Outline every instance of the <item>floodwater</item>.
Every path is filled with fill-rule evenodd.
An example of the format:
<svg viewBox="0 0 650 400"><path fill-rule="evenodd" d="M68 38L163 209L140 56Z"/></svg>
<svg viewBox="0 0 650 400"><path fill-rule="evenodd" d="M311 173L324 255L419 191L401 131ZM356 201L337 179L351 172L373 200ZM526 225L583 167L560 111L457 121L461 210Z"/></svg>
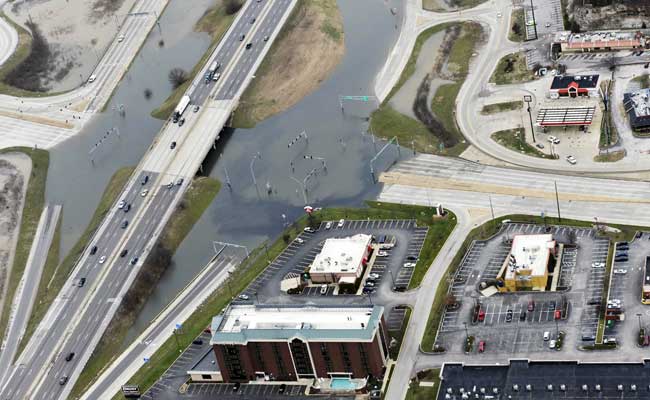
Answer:
<svg viewBox="0 0 650 400"><path fill-rule="evenodd" d="M324 158L328 168L306 179L307 203L316 206L363 206L363 200L374 198L380 189L371 177L369 162L384 144L364 133L367 128L366 119L377 103L345 103L345 113L339 106L339 95L374 95L374 79L397 37L400 16L391 15L391 6L401 10L401 0L342 0L338 2L343 16L347 51L341 64L320 88L289 110L265 121L253 129L238 129L223 133L217 149L208 157L206 173L224 182L223 188L176 252L173 266L166 272L131 331L131 339L187 284L213 255L213 240L245 245L251 250L267 239L272 240L281 232L285 219L290 222L302 215L304 203L301 184L312 169L322 167L322 161L303 159L304 154ZM105 113L97 118L86 132L53 150L48 180L47 201L64 203L63 239L62 250L66 251L73 245L86 225L110 177L119 166L136 164L163 123L150 117L148 113L168 95L167 71L178 65L189 70L208 46L207 36L190 32L188 11L196 19L202 14L208 1L199 2L205 7L181 7L182 0L172 0L161 20L162 32L154 31L130 69L128 78L120 86ZM90 162L87 150L114 124L120 129L120 135ZM386 150L374 164L377 171L384 169L399 157L396 148ZM122 120L110 107L124 103L127 117ZM308 140L301 139L289 148L287 144L304 130ZM144 101L144 88L154 88L152 100ZM161 35L166 41L165 48L159 49L157 43ZM232 192L226 186L226 169L232 185ZM178 39L176 43L171 43L172 31ZM402 150L401 157L408 157L410 152Z"/></svg>

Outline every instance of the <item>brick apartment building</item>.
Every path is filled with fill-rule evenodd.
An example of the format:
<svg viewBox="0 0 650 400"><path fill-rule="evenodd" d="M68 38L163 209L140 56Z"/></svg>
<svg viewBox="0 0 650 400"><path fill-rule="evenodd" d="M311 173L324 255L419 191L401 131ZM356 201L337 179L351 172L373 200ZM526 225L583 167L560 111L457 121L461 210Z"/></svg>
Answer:
<svg viewBox="0 0 650 400"><path fill-rule="evenodd" d="M212 324L212 344L221 373L224 382L245 382L259 380L294 381L299 379L343 377L354 379L362 379L370 376L382 377L388 357L388 337L383 318L383 306L349 306L231 305L224 313L214 318Z"/></svg>

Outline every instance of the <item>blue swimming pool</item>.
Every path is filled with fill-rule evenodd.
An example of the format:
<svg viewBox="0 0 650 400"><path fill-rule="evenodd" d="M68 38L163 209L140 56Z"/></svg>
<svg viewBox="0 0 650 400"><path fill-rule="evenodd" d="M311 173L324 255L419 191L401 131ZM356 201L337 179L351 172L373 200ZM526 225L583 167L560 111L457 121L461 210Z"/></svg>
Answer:
<svg viewBox="0 0 650 400"><path fill-rule="evenodd" d="M331 379L330 388L334 390L339 390L343 391L346 390L350 391L356 389L356 385L348 378L340 377L342 378L333 378Z"/></svg>

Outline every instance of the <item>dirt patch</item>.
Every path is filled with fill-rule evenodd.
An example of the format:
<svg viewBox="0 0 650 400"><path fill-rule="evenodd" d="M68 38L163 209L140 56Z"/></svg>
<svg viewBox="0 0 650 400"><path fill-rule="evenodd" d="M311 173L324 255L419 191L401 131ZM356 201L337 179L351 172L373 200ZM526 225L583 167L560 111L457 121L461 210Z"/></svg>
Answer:
<svg viewBox="0 0 650 400"><path fill-rule="evenodd" d="M20 66L14 69L10 73L22 78L24 85L15 87L27 88L30 83L34 85L38 83L39 87L26 89L50 92L59 92L73 89L86 80L112 40L136 0L16 0L4 6L4 12L9 19L29 31L35 38L35 32L29 25L36 26L47 50L47 62L31 62L32 68L39 69L37 74L31 73ZM36 54L42 59L46 52L42 47ZM34 53L36 43L33 43L29 59ZM36 74L39 79L33 79Z"/></svg>
<svg viewBox="0 0 650 400"><path fill-rule="evenodd" d="M335 0L304 0L299 2L256 74L256 78L242 96L241 104L235 115L234 126L250 127L267 118L288 109L314 90L331 74L343 57L345 49L342 19Z"/></svg>
<svg viewBox="0 0 650 400"><path fill-rule="evenodd" d="M9 153L0 155L0 289L1 297L0 304L4 302L6 291L6 281L14 258L17 242L28 178L31 172L31 162L28 156L18 153Z"/></svg>
<svg viewBox="0 0 650 400"><path fill-rule="evenodd" d="M570 13L581 30L586 31L590 30L613 29L617 30L624 29L645 29L650 15L650 9L647 2L637 2L637 4L613 4L600 7L593 7L581 6L582 2L573 1Z"/></svg>

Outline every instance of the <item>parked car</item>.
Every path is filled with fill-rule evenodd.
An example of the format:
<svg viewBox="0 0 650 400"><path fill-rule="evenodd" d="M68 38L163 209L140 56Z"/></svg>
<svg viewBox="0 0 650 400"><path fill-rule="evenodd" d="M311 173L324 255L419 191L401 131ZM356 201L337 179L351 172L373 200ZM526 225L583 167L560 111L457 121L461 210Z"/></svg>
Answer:
<svg viewBox="0 0 650 400"><path fill-rule="evenodd" d="M366 281L365 286L368 287L373 287L375 286L374 282L370 281Z"/></svg>
<svg viewBox="0 0 650 400"><path fill-rule="evenodd" d="M320 290L320 294L322 295L326 295L328 290L328 286L326 284L322 284L324 285L321 285Z"/></svg>
<svg viewBox="0 0 650 400"><path fill-rule="evenodd" d="M528 310L530 312L534 311L535 305L535 304L534 300L530 300L528 303L527 311Z"/></svg>
<svg viewBox="0 0 650 400"><path fill-rule="evenodd" d="M329 230L329 228L330 230L332 226L332 222L330 221L328 221L325 226L325 229Z"/></svg>
<svg viewBox="0 0 650 400"><path fill-rule="evenodd" d="M203 344L203 340L199 338L193 340L192 344L197 345L201 345Z"/></svg>
<svg viewBox="0 0 650 400"><path fill-rule="evenodd" d="M250 297L246 294L240 294L238 297L239 299L244 300L249 300Z"/></svg>
<svg viewBox="0 0 650 400"><path fill-rule="evenodd" d="M567 162L573 165L574 165L578 162L577 161L574 156L570 155L569 154L566 158Z"/></svg>
<svg viewBox="0 0 650 400"><path fill-rule="evenodd" d="M380 277L380 275L376 273L370 273L368 276L371 278L375 279L379 279Z"/></svg>
<svg viewBox="0 0 650 400"><path fill-rule="evenodd" d="M340 219L338 222L337 226L338 228L342 228L344 225L345 220L344 219Z"/></svg>
<svg viewBox="0 0 650 400"><path fill-rule="evenodd" d="M512 322L513 316L513 311L510 309L508 309L506 315L506 322Z"/></svg>
<svg viewBox="0 0 650 400"><path fill-rule="evenodd" d="M547 140L551 143L555 144L559 144L560 142L560 141L557 137L550 135L547 138Z"/></svg>
<svg viewBox="0 0 650 400"><path fill-rule="evenodd" d="M544 149L545 148L543 144L538 142L536 145L536 147L540 149Z"/></svg>
<svg viewBox="0 0 650 400"><path fill-rule="evenodd" d="M298 236L295 240L295 243L296 241L299 245L300 244L304 243L304 240L299 237Z"/></svg>
<svg viewBox="0 0 650 400"><path fill-rule="evenodd" d="M556 340L552 339L549 342L549 348L551 349L555 349L556 347Z"/></svg>
<svg viewBox="0 0 650 400"><path fill-rule="evenodd" d="M613 272L615 274L626 274L627 272L627 270L625 269L614 269Z"/></svg>
<svg viewBox="0 0 650 400"><path fill-rule="evenodd" d="M314 228L309 227L305 227L304 230L304 232L313 233L316 231Z"/></svg>
<svg viewBox="0 0 650 400"><path fill-rule="evenodd" d="M378 251L377 253L377 257L385 257L389 256L389 253L386 251Z"/></svg>
<svg viewBox="0 0 650 400"><path fill-rule="evenodd" d="M551 336L550 337L550 333L549 331L545 331L543 334L543 340L545 341L549 341Z"/></svg>
<svg viewBox="0 0 650 400"><path fill-rule="evenodd" d="M479 353L483 353L485 350L485 341L481 340L479 343L478 347L478 351Z"/></svg>
<svg viewBox="0 0 650 400"><path fill-rule="evenodd" d="M406 259L410 261L417 261L418 259L418 257L417 256L409 255L411 256L407 256Z"/></svg>
<svg viewBox="0 0 650 400"><path fill-rule="evenodd" d="M527 316L526 310L525 312L523 309L520 313L520 321L525 321Z"/></svg>
<svg viewBox="0 0 650 400"><path fill-rule="evenodd" d="M486 314L484 310L480 310L478 314L478 320L479 322L483 322L485 319Z"/></svg>

